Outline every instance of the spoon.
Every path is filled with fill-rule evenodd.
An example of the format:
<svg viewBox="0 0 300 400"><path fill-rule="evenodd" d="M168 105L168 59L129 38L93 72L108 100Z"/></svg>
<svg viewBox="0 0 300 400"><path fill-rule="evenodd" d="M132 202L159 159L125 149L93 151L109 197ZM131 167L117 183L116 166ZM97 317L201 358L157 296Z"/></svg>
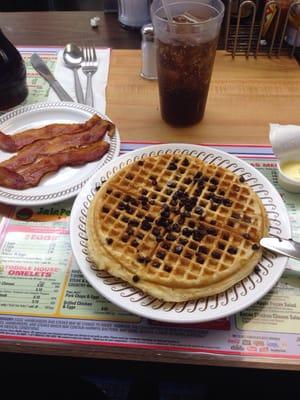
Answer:
<svg viewBox="0 0 300 400"><path fill-rule="evenodd" d="M68 67L72 69L74 74L75 88L76 95L77 99L78 102L84 104L84 99L83 92L79 78L78 74L78 70L80 67L83 57L81 49L75 44L74 43L70 43L66 45L66 46L63 53L63 58L66 65Z"/></svg>

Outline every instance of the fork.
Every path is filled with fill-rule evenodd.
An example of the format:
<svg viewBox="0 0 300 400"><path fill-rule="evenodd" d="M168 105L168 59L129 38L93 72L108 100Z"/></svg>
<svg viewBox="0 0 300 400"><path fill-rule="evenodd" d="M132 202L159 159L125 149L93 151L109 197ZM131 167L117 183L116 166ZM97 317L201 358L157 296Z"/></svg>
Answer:
<svg viewBox="0 0 300 400"><path fill-rule="evenodd" d="M92 45L86 45L86 46L82 48L83 58L82 65L82 69L83 73L87 76L87 83L85 99L85 104L93 107L94 105L93 93L92 84L92 78L93 74L97 71L98 65L98 64L95 47L93 43Z"/></svg>

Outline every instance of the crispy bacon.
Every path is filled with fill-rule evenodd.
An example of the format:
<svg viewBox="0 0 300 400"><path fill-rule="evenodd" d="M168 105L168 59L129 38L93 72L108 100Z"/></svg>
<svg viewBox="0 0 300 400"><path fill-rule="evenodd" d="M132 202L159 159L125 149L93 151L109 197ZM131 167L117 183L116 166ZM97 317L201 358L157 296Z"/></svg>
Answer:
<svg viewBox="0 0 300 400"><path fill-rule="evenodd" d="M103 123L106 127L109 135L111 136L114 132L114 126L111 122L104 120L99 116L95 114L90 119L83 123L71 124L52 124L39 128L35 129L31 129L11 135L8 135L0 131L0 149L9 152L17 152L25 146L30 144L38 140L45 139L51 139L55 137L67 134L73 134L85 131L91 129L94 125Z"/></svg>
<svg viewBox="0 0 300 400"><path fill-rule="evenodd" d="M20 190L36 186L45 175L51 172L54 172L63 166L70 166L79 165L99 159L109 150L109 144L102 140L97 141L97 142L76 148L71 148L49 156L49 155L40 157L38 161L25 167L17 169L19 171L12 171L5 167L0 167L0 185L8 188Z"/></svg>
<svg viewBox="0 0 300 400"><path fill-rule="evenodd" d="M60 152L69 148L73 148L93 143L102 139L111 125L109 121L104 124L102 120L101 120L90 129L79 133L75 133L67 134L56 137L51 140L46 139L40 140L26 146L22 149L14 156L0 163L0 167L4 167L11 170L16 171L25 165L33 163L41 156L49 156Z"/></svg>

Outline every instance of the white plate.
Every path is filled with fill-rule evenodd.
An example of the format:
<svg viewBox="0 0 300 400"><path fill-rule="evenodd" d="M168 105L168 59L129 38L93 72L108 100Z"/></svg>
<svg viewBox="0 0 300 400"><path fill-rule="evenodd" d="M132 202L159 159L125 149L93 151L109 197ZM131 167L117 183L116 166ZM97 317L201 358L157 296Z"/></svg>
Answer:
<svg viewBox="0 0 300 400"><path fill-rule="evenodd" d="M91 178L77 197L72 209L70 224L71 246L77 262L83 274L92 286L102 295L115 304L137 315L151 319L168 322L183 323L191 323L208 321L228 316L244 309L260 299L275 285L285 268L288 258L265 251L262 259L255 270L248 277L225 292L221 294L193 301L177 303L168 303L152 298L119 279L113 277L104 271L94 271L88 257L87 250L86 219L88 209L95 192L95 188L123 167L132 162L146 156L164 153L185 153L201 158L207 162L223 166L244 177L247 182L260 197L267 211L270 222L270 235L279 236L286 238L291 237L291 232L288 215L284 204L279 194L269 181L258 171L244 161L224 152L212 148L195 145L183 144L167 144L150 146L133 151L117 158L105 166Z"/></svg>
<svg viewBox="0 0 300 400"><path fill-rule="evenodd" d="M12 205L30 205L32 206L52 203L60 201L76 196L90 177L105 164L119 155L120 145L120 139L118 130L111 140L106 134L105 140L110 141L110 148L108 153L99 160L80 166L70 167L63 167L57 172L42 179L38 186L24 190L17 190L0 187L0 201ZM7 134L13 134L27 129L36 128L54 123L76 123L83 122L90 118L93 114L97 114L104 118L109 119L92 108L81 104L68 102L60 102L56 103L38 103L31 105L18 108L0 117L0 130ZM12 156L12 154L0 150L0 162Z"/></svg>

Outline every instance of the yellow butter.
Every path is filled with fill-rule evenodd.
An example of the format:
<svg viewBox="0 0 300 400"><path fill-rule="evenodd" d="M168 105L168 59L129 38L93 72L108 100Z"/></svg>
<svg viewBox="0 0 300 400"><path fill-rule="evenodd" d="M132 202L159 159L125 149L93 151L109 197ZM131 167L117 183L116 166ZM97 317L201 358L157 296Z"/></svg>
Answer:
<svg viewBox="0 0 300 400"><path fill-rule="evenodd" d="M280 166L283 173L285 175L292 179L300 181L300 161L289 161L285 162Z"/></svg>

